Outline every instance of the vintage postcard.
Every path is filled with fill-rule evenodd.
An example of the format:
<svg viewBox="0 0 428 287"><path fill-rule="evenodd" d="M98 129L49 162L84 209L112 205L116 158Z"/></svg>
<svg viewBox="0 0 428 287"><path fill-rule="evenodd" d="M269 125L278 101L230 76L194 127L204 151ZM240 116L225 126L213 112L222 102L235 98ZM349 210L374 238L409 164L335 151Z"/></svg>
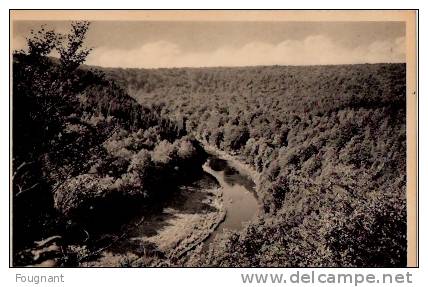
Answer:
<svg viewBox="0 0 428 287"><path fill-rule="evenodd" d="M416 11L252 10L216 11L122 10L11 10L10 15L10 69L11 97L10 262L11 266L81 267L417 267L416 44Z"/></svg>

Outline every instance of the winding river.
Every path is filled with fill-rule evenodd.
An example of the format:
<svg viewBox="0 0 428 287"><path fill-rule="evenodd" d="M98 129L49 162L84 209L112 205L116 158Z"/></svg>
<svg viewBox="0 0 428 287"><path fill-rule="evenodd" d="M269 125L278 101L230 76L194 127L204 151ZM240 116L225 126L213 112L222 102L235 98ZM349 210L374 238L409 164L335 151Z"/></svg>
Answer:
<svg viewBox="0 0 428 287"><path fill-rule="evenodd" d="M172 196L149 214L139 215L121 228L127 232L105 247L101 248L102 252L95 261L87 261L84 266L118 266L120 260L125 260L131 254L138 258L146 255L146 250L159 251L167 256L188 258L189 252L202 243L202 252L206 251L217 236L222 234L225 230L236 231L243 229L248 222L255 218L260 209L256 196L254 182L238 164L232 159L223 159L222 156L211 153L206 161L202 166L203 172L187 183L179 187ZM218 212L225 214L225 216L217 219Z"/></svg>
<svg viewBox="0 0 428 287"><path fill-rule="evenodd" d="M257 214L259 210L259 206L254 191L255 185L250 177L241 173L231 166L229 162L214 155L211 155L203 166L203 170L207 173L215 177L222 189L223 199L226 211L226 215L225 219L207 239L204 243L204 249L207 249L209 244L213 242L215 237L226 229L233 231L238 231L242 229L246 223L252 220Z"/></svg>

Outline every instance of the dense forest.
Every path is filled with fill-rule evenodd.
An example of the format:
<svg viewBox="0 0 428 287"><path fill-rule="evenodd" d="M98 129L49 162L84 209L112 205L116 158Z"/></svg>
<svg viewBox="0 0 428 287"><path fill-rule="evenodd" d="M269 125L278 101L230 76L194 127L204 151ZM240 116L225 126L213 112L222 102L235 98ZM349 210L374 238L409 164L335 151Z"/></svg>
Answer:
<svg viewBox="0 0 428 287"><path fill-rule="evenodd" d="M149 212L152 204L168 197L161 185L174 185L196 169L207 158L201 144L209 145L234 156L260 173L260 183L256 191L262 210L258 217L239 232L228 232L217 238L208 250L197 250L185 266L340 266L389 267L406 265L406 89L405 64L372 64L329 66L279 66L224 68L129 69L91 67L82 65L90 50L83 46L89 22L74 23L69 34L64 36L45 29L33 33L28 39L28 51L15 51L13 58L13 220L14 265L34 264L26 252L33 242L57 234L63 234L61 264L67 266L77 264L79 255L66 247L104 229L102 222L124 221L132 210L144 208ZM59 60L48 56L54 50L60 54Z"/></svg>
<svg viewBox="0 0 428 287"><path fill-rule="evenodd" d="M406 262L406 191L405 64L365 64L355 65L290 67L284 66L230 68L145 69L105 69L106 74L128 89L129 93L141 103L152 107L175 122L183 123L187 130L201 140L237 156L262 174L262 183L257 191L265 212L243 232L229 235L194 264L218 266L404 266Z"/></svg>

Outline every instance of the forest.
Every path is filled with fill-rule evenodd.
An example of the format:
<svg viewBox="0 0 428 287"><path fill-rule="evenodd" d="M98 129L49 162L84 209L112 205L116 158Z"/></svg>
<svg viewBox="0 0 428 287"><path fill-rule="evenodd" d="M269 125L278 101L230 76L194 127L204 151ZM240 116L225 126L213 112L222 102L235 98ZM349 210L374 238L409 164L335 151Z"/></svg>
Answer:
<svg viewBox="0 0 428 287"><path fill-rule="evenodd" d="M126 88L130 94L142 104L151 106L170 119L181 123L199 139L237 156L261 173L263 182L257 192L265 213L242 233L229 235L217 246L223 246L203 255L194 265L233 266L406 266L406 191L405 64L364 64L357 65L288 67L284 66L231 68L145 69L105 69L106 74Z"/></svg>
<svg viewBox="0 0 428 287"><path fill-rule="evenodd" d="M28 39L28 51L15 51L13 57L13 254L15 266L34 264L34 242L45 244L46 237L53 240L61 233L60 248L53 250L62 266L79 266L87 257L76 245L97 249L96 237L114 225L126 221L137 208L151 213L154 205L172 196L164 186L177 185L190 175L200 172L199 167L208 157L202 145L207 145L233 156L254 169L260 176L260 183L255 191L262 211L242 231L229 231L217 237L207 250L196 248L187 261L169 260L167 265L178 266L263 267L306 267L315 266L334 267L405 267L406 260L406 64L370 64L323 66L279 66L147 69L102 68L84 65L85 58L92 51L84 46L85 35L90 26L88 22L75 22L68 35L61 35L52 30L34 31ZM126 263L131 266L152 266L164 260L159 252L143 253L148 260ZM54 49L60 55L59 59L48 56Z"/></svg>

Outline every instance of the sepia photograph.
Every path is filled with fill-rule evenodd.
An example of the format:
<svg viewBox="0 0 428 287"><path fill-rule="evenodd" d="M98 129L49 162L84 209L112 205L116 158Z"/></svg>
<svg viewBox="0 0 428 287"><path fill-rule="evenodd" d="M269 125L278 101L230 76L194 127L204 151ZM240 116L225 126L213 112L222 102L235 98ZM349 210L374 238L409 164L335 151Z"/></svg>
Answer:
<svg viewBox="0 0 428 287"><path fill-rule="evenodd" d="M10 267L417 267L416 178L416 35L414 10L384 11L191 10L72 10L11 10L10 15Z"/></svg>

